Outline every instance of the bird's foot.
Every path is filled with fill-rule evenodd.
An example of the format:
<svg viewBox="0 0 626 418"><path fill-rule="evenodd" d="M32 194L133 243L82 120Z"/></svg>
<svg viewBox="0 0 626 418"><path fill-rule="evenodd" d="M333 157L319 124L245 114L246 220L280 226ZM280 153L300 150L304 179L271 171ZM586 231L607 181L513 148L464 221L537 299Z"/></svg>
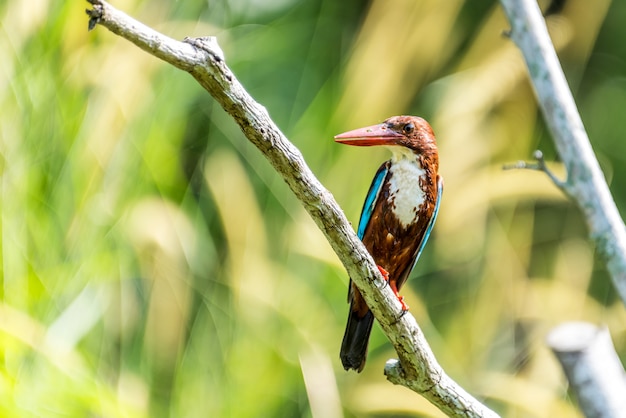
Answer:
<svg viewBox="0 0 626 418"><path fill-rule="evenodd" d="M382 267L378 265L377 266L381 274L386 282L389 282L389 273Z"/></svg>
<svg viewBox="0 0 626 418"><path fill-rule="evenodd" d="M403 313L403 315L406 311L410 310L409 309L408 305L404 302L404 297L400 295L399 294L395 281L390 281L390 286L398 299L402 307Z"/></svg>
<svg viewBox="0 0 626 418"><path fill-rule="evenodd" d="M399 294L395 281L391 281L389 278L389 274L383 267L379 266L377 266L380 272L387 283L389 284L395 295L398 299L402 307L402 311L403 311L402 315L408 311L409 309L408 305L404 302L404 297L400 295Z"/></svg>
<svg viewBox="0 0 626 418"><path fill-rule="evenodd" d="M387 271L382 267L378 265L377 266L383 278L383 282L375 284L380 289L382 289L389 284L389 275Z"/></svg>

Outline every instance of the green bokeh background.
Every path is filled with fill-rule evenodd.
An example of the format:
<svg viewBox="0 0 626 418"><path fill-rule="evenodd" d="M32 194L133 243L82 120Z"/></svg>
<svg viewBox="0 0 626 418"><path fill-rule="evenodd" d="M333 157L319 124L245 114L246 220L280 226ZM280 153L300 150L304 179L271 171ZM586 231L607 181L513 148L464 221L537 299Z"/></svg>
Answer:
<svg viewBox="0 0 626 418"><path fill-rule="evenodd" d="M347 314L346 296L347 276L327 242L284 183L223 110L189 77L100 27L87 33L86 2L50 0L0 2L0 267L0 417L391 417L443 415L418 395L387 383L382 373L384 362L395 355L379 328L373 331L368 364L363 374L345 373L337 357ZM579 417L561 370L544 343L545 334L560 322L579 319L608 325L619 354L626 354L626 315L603 266L596 258L579 211L539 172L502 170L502 164L530 158L534 149L542 149L556 174L564 174L538 111L519 51L503 34L509 27L497 2L415 0L304 0L162 1L119 0L113 5L171 37L216 35L234 73L300 150L315 174L332 193L355 225L374 170L388 157L386 150L350 148L333 143L333 134L382 121L393 114L416 114L429 119L437 135L446 190L435 231L403 294L445 370L466 389L506 417ZM626 144L622 136L626 97L626 2L569 0L551 9L546 19L596 153L619 209L626 208Z"/></svg>

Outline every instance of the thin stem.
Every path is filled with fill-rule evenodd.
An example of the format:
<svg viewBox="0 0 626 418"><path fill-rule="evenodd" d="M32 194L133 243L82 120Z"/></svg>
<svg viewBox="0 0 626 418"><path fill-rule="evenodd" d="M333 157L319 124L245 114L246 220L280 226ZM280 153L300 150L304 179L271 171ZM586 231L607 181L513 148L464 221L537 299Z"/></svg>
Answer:
<svg viewBox="0 0 626 418"><path fill-rule="evenodd" d="M515 163L505 164L503 167L504 170L521 169L526 169L540 171L544 172L551 180L555 185L566 192L567 182L561 180L548 168L542 153L540 150L536 150L533 154L533 157L536 159L536 163L531 163L521 160Z"/></svg>

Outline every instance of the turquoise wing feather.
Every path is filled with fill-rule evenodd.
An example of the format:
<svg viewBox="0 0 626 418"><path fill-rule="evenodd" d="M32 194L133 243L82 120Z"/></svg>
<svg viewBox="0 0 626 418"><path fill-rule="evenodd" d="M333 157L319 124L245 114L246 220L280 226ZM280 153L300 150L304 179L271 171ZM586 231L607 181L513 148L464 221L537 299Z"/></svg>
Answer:
<svg viewBox="0 0 626 418"><path fill-rule="evenodd" d="M385 179L389 171L390 163L389 161L383 163L377 172L371 184L365 200L361 214L357 231L358 237L362 240L369 222Z"/></svg>
<svg viewBox="0 0 626 418"><path fill-rule="evenodd" d="M439 176L437 187L438 185L437 199L435 203L435 208L432 216L429 222L417 252L412 268L414 268L428 240L436 220L440 205L443 191L443 179Z"/></svg>

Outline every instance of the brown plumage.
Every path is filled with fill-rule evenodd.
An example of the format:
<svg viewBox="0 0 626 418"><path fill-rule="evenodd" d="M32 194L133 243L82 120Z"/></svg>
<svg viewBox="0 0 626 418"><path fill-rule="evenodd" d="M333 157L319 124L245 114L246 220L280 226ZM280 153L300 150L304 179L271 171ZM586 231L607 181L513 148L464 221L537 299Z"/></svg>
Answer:
<svg viewBox="0 0 626 418"><path fill-rule="evenodd" d="M406 281L427 239L435 219L442 186L442 182L438 174L438 156L435 138L431 127L424 119L413 116L396 116L388 119L381 124L344 133L335 137L338 142L362 146L385 145L392 151L393 157L381 165L369 190L361 217L358 231L360 237L382 272L388 274L389 283L396 293ZM367 347L373 322L373 315L355 285L350 281L349 295L350 310L340 356L345 369L354 369L360 372L364 367L367 354Z"/></svg>

